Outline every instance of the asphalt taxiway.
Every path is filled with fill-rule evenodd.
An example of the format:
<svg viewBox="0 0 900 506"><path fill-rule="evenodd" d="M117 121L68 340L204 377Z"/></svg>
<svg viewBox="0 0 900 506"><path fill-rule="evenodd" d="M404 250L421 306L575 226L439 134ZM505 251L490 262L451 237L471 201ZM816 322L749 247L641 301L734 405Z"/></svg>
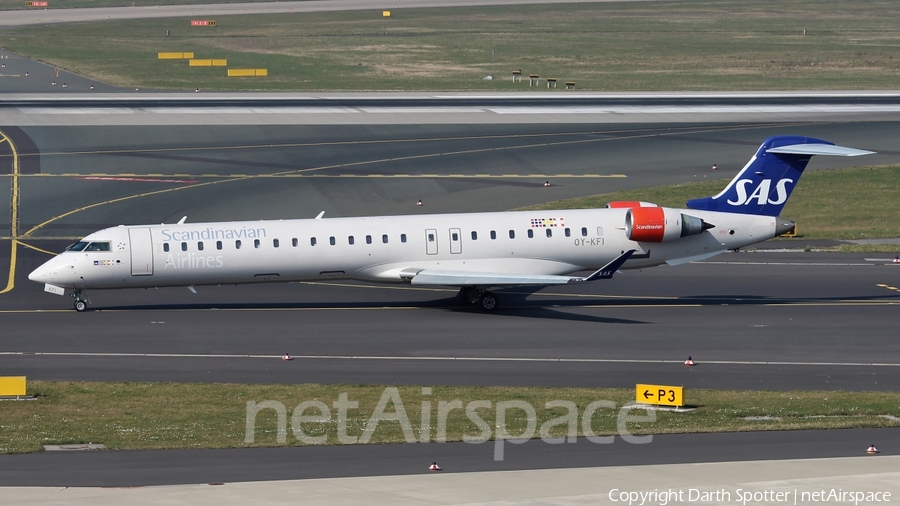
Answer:
<svg viewBox="0 0 900 506"><path fill-rule="evenodd" d="M35 379L69 380L294 383L298 382L632 387L635 383L681 384L692 388L894 390L900 381L900 345L894 340L900 267L882 255L791 252L727 253L701 263L624 272L607 282L543 290L530 296L511 290L500 292L502 308L489 315L458 305L454 290L371 285L353 282L211 287L199 287L196 295L185 289L91 291L92 311L81 315L70 309L68 299L44 293L38 285L23 281L15 300L4 304L4 337L0 366ZM24 250L20 265L32 266L44 258L36 251ZM690 369L682 364L690 354L699 365ZM291 363L279 360L285 352L296 357Z"/></svg>
<svg viewBox="0 0 900 506"><path fill-rule="evenodd" d="M71 127L4 127L0 158L16 213L0 249L0 265L11 265L14 273L2 295L4 334L0 367L36 379L443 384L582 386L625 386L652 381L716 388L893 390L900 381L900 353L893 339L899 268L885 255L803 253L803 239L773 245L799 251L778 253L728 253L699 264L628 271L610 281L542 291L534 295L501 292L501 311L487 315L457 306L453 290L368 285L351 282L198 288L196 296L185 289L90 292L92 312L75 315L67 299L48 294L25 277L52 253L89 232L117 224L232 220L336 216L499 210L585 194L732 176L746 161L762 138L779 133L802 133L876 151L865 163L898 163L900 152L893 150L900 122L832 122L808 124L592 125L341 126ZM809 170L860 163L842 158L815 158ZM680 365L689 354L703 365L689 370ZM287 365L277 360L285 351L299 358Z"/></svg>
<svg viewBox="0 0 900 506"><path fill-rule="evenodd" d="M599 444L580 438L574 443L550 444L538 439L504 443L504 460L494 460L494 441L480 444L448 443L225 449L201 450L59 452L47 452L22 455L0 455L0 486L37 487L122 487L267 481L428 474L428 464L438 461L446 474L482 472L587 468L625 469L640 473L640 466L712 463L723 463L735 460L754 461L865 457L865 448L875 440L883 452L872 459L882 459L883 471L897 471L890 464L899 458L900 432L894 429L849 429L826 431L781 431L705 434L656 435L646 444L630 444L618 438L610 444ZM696 482L697 476L680 480L682 485Z"/></svg>

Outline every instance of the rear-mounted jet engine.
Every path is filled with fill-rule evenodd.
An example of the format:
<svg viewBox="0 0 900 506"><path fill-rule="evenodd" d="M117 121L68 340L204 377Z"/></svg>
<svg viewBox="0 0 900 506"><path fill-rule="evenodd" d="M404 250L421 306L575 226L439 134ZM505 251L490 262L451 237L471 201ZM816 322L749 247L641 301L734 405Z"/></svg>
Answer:
<svg viewBox="0 0 900 506"><path fill-rule="evenodd" d="M625 219L626 235L629 240L640 242L663 242L700 234L704 231L715 227L700 218L683 214L679 210L661 207L634 207L627 210Z"/></svg>

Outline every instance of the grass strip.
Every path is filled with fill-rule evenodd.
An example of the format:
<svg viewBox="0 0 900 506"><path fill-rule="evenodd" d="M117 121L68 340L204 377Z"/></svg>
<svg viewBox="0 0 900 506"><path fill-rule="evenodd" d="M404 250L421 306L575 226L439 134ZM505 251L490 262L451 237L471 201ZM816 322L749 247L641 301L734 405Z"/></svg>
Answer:
<svg viewBox="0 0 900 506"><path fill-rule="evenodd" d="M164 89L350 91L383 90L414 91L537 91L565 94L565 81L575 82L577 90L648 91L896 89L900 78L900 33L896 30L900 1L769 0L688 0L673 2L633 2L487 6L393 10L391 18L382 17L382 10L234 16L216 16L216 27L191 27L189 18L127 20L30 27L0 33L0 46L70 71L121 86ZM266 78L228 78L224 67L189 67L187 61L157 60L157 52L194 52L196 59L227 59L229 68L267 68ZM530 73L540 75L543 85L535 88L527 84ZM545 78L558 78L559 89L547 90ZM511 70L522 69L523 81L513 84Z"/></svg>
<svg viewBox="0 0 900 506"><path fill-rule="evenodd" d="M900 206L897 199L900 194L900 166L859 167L806 172L780 215L795 221L802 239L864 239L900 237ZM728 184L728 178L669 186L629 190L552 202L526 208L527 210L601 208L611 201L634 200L653 202L661 206L683 208L687 200L716 194ZM866 245L860 251L893 251L897 249L879 249L874 245Z"/></svg>
<svg viewBox="0 0 900 506"><path fill-rule="evenodd" d="M300 402L318 400L333 409L326 423L301 422L303 432L312 436L325 436L325 444L338 444L338 415L334 403L343 394L360 404L347 412L346 434L352 438L361 434L387 388L379 385L275 385L69 382L30 381L28 392L39 397L34 401L7 401L0 404L0 453L38 452L43 444L102 443L112 449L222 448L226 447L302 445L291 417ZM878 427L897 427L900 413L900 392L742 391L688 389L685 394L686 402L699 408L689 413L658 412L656 422L628 423L627 428L631 434L652 434ZM577 433L582 436L584 409L595 401L607 400L619 407L634 399L634 389L434 386L429 394L418 386L401 386L396 390L416 439L434 441L439 431L439 404L458 400L463 408L476 399L488 402L490 407L475 410L485 422L481 427L466 415L466 409L452 409L446 417L446 441L460 441L464 435L477 436L488 428L495 435L497 402L522 400L535 408L536 428L568 411L559 407L546 408L547 401L571 401L577 408ZM256 416L253 444L245 444L247 401L262 402L267 400L278 401L286 407L287 437L284 443L277 442L277 415L274 409L264 409ZM616 434L618 409L600 408L590 418L589 427L598 435ZM383 421L376 426L368 443L397 443L406 441L399 421ZM526 411L509 408L504 425L510 435L521 435L529 425ZM554 436L566 436L567 425L555 425L548 433ZM383 412L394 414L399 406L391 401ZM309 416L320 414L311 408L302 414ZM422 412L430 413L428 421L422 423Z"/></svg>

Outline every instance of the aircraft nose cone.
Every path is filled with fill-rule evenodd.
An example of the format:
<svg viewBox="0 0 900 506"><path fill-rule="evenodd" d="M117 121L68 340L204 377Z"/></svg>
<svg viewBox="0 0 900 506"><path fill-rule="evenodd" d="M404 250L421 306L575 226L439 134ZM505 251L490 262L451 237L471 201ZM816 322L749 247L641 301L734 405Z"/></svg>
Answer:
<svg viewBox="0 0 900 506"><path fill-rule="evenodd" d="M46 263L33 271L28 275L28 279L35 282L43 283L47 283L47 272Z"/></svg>

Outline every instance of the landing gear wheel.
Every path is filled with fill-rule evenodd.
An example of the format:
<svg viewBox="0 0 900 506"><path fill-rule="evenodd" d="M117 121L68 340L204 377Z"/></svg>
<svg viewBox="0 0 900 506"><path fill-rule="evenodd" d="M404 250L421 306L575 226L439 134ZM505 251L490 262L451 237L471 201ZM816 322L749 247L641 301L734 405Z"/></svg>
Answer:
<svg viewBox="0 0 900 506"><path fill-rule="evenodd" d="M489 292L484 292L481 297L479 301L480 306L482 310L489 311L493 311L498 305L498 299L493 293Z"/></svg>
<svg viewBox="0 0 900 506"><path fill-rule="evenodd" d="M481 295L481 291L476 288L472 287L463 287L460 291L459 296L460 300L465 303L473 305L478 303L479 299Z"/></svg>
<svg viewBox="0 0 900 506"><path fill-rule="evenodd" d="M79 312L83 312L87 309L87 305L86 301L82 300L79 299L74 302L74 309Z"/></svg>

